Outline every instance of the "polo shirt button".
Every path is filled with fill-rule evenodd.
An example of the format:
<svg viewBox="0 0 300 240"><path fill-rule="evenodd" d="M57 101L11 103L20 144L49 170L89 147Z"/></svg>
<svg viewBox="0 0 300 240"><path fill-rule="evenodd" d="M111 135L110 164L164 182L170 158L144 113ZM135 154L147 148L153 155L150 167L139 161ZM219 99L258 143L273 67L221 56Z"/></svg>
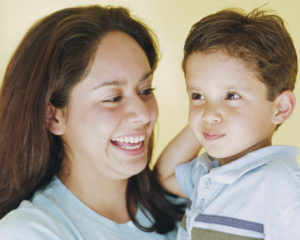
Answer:
<svg viewBox="0 0 300 240"><path fill-rule="evenodd" d="M198 200L197 203L197 208L199 209L203 209L205 201L205 200L206 199L202 198Z"/></svg>
<svg viewBox="0 0 300 240"><path fill-rule="evenodd" d="M211 180L212 179L209 178L205 179L204 185L207 189L208 188L211 186Z"/></svg>

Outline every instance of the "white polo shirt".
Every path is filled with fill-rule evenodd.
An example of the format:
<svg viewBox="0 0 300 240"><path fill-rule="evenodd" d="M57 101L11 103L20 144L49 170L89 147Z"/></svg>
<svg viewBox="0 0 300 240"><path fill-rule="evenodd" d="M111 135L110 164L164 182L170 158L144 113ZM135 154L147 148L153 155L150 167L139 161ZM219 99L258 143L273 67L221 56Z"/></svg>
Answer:
<svg viewBox="0 0 300 240"><path fill-rule="evenodd" d="M178 165L176 169L176 176L181 189L191 200L182 223L183 228L179 230L177 239L204 239L224 240L229 239L233 240L256 239L279 240L300 240L300 168L296 160L298 148L290 146L270 146L250 153L230 163L218 167L220 161L212 159L205 153L191 162Z"/></svg>

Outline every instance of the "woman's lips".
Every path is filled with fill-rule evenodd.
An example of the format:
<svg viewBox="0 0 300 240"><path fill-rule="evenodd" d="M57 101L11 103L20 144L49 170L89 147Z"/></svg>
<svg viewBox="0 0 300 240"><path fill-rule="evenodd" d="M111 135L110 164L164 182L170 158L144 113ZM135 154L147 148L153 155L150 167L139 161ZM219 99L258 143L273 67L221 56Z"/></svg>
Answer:
<svg viewBox="0 0 300 240"><path fill-rule="evenodd" d="M143 153L145 150L145 134L141 134L143 135L130 135L115 137L111 140L111 143L116 147L122 151L135 155L137 155Z"/></svg>
<svg viewBox="0 0 300 240"><path fill-rule="evenodd" d="M139 149L142 145L144 141L136 143L126 143L122 142L112 141L113 144L123 149L128 150L134 150Z"/></svg>

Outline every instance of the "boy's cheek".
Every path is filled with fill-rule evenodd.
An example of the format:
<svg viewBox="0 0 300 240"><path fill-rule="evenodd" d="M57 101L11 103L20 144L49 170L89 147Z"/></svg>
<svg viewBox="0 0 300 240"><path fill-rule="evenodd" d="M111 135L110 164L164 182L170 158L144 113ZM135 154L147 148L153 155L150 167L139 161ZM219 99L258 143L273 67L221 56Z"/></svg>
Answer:
<svg viewBox="0 0 300 240"><path fill-rule="evenodd" d="M189 124L195 135L198 139L199 140L201 140L201 136L200 138L201 132L201 121L200 114L196 114L198 113L195 111L190 111L189 114Z"/></svg>

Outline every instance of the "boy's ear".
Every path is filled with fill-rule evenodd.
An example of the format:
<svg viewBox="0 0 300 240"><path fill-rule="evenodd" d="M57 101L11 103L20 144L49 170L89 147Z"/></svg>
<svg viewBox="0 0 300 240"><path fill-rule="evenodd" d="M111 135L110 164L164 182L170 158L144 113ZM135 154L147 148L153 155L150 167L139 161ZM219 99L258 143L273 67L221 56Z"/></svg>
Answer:
<svg viewBox="0 0 300 240"><path fill-rule="evenodd" d="M296 100L295 96L293 92L289 90L286 90L276 97L275 102L275 109L273 117L273 123L277 125L281 124L290 117L295 107Z"/></svg>
<svg viewBox="0 0 300 240"><path fill-rule="evenodd" d="M62 135L64 132L62 122L62 117L61 110L57 109L50 103L48 103L46 110L46 117L45 121L46 123L46 127L48 130L50 132L55 135Z"/></svg>

